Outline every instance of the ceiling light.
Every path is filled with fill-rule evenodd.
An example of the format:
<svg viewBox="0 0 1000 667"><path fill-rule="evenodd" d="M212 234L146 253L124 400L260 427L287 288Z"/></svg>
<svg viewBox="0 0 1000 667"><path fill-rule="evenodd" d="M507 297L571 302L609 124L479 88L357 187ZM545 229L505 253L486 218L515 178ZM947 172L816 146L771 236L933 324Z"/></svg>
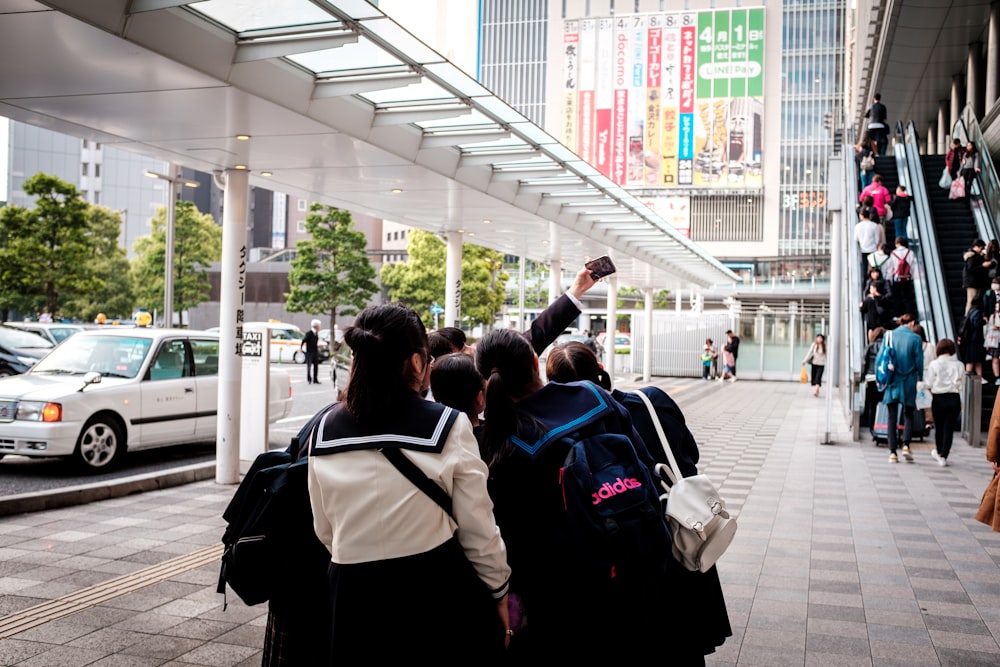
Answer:
<svg viewBox="0 0 1000 667"><path fill-rule="evenodd" d="M247 165L242 164L238 164L234 166L234 169L239 170L246 170L248 169Z"/></svg>
<svg viewBox="0 0 1000 667"><path fill-rule="evenodd" d="M403 192L403 190L399 188L395 188L391 190L392 195L393 194L399 194Z"/></svg>
<svg viewBox="0 0 1000 667"><path fill-rule="evenodd" d="M260 175L264 177L269 177L273 175L274 174L270 171L263 171L259 173L261 174Z"/></svg>
<svg viewBox="0 0 1000 667"><path fill-rule="evenodd" d="M235 138L240 141L247 141L251 138L250 135L246 134L237 134Z"/></svg>
<svg viewBox="0 0 1000 667"><path fill-rule="evenodd" d="M484 219L483 222L483 224L491 224L492 222L492 220L488 219Z"/></svg>

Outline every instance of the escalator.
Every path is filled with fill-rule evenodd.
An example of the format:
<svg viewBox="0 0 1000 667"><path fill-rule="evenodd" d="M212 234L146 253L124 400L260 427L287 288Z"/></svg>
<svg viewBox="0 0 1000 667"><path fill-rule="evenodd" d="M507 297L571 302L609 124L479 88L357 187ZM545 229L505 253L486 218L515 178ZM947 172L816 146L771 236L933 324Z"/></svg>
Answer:
<svg viewBox="0 0 1000 667"><path fill-rule="evenodd" d="M891 196L893 196L900 181L896 161L896 157L892 154L876 157L875 172L881 176L883 185L888 191ZM891 250L893 246L893 239L892 226L890 222L886 237Z"/></svg>
<svg viewBox="0 0 1000 667"><path fill-rule="evenodd" d="M945 155L922 155L921 160L926 180L926 192L936 234L939 255L947 296L953 330L957 331L964 315L966 293L962 285L963 253L970 248L979 235L972 214L968 198L953 200L948 198L948 191L937 184L945 165Z"/></svg>

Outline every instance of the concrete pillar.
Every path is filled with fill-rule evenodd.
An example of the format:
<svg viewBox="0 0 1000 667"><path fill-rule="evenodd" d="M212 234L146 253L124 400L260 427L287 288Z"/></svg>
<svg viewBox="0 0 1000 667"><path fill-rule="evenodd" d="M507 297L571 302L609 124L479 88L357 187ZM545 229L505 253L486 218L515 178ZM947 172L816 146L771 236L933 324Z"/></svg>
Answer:
<svg viewBox="0 0 1000 667"><path fill-rule="evenodd" d="M235 484L239 482L242 373L242 332L244 317L245 291L248 258L247 238L249 199L249 173L245 170L228 170L225 175L219 321L220 337L218 384L216 466L216 482L220 484Z"/></svg>
<svg viewBox="0 0 1000 667"><path fill-rule="evenodd" d="M951 128L948 124L948 120L947 115L949 110L948 108L949 100L939 100L937 124L937 154L943 154L947 152Z"/></svg>
<svg viewBox="0 0 1000 667"><path fill-rule="evenodd" d="M960 119L964 101L963 90L964 92L964 80L963 75L959 74L952 77L952 83L950 101L949 133L952 132L956 124Z"/></svg>
<svg viewBox="0 0 1000 667"><path fill-rule="evenodd" d="M936 124L929 124L927 129L926 148L925 147L926 154L935 154L937 145L936 132L937 127Z"/></svg>
<svg viewBox="0 0 1000 667"><path fill-rule="evenodd" d="M990 110L997 101L1000 94L998 92L1000 72L1000 4L995 2L991 4L988 31L988 37L986 55L986 73L984 106L986 111Z"/></svg>
<svg viewBox="0 0 1000 667"><path fill-rule="evenodd" d="M552 303L562 295L562 263L561 259L553 259L550 263L551 272L549 278L549 303Z"/></svg>
<svg viewBox="0 0 1000 667"><path fill-rule="evenodd" d="M609 376L613 382L615 371L615 334L617 330L617 277L613 275L603 278L607 285L606 326L606 333L604 345L605 359L605 368Z"/></svg>
<svg viewBox="0 0 1000 667"><path fill-rule="evenodd" d="M981 83L982 75L981 53L982 47L982 42L974 42L969 45L967 61L966 92L966 105L971 107L977 118L983 118L983 101L984 97Z"/></svg>
<svg viewBox="0 0 1000 667"><path fill-rule="evenodd" d="M650 287L644 290L644 309L643 352L643 366L642 375L644 384L651 382L652 349L654 289ZM633 354L635 354L635 338L633 336Z"/></svg>
<svg viewBox="0 0 1000 667"><path fill-rule="evenodd" d="M463 233L455 231L446 232L446 270L445 303L445 326L461 327L462 253Z"/></svg>

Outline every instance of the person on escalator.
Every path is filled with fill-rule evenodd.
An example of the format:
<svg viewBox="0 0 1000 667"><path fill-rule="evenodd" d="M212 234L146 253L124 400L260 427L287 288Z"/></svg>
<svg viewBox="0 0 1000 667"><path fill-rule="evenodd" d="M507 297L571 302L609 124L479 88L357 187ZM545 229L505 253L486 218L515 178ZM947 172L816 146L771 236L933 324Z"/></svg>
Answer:
<svg viewBox="0 0 1000 667"><path fill-rule="evenodd" d="M887 279L892 281L889 290L892 296L893 315L898 317L906 313L916 312L915 290L913 281L916 265L913 254L905 237L900 236L895 239L895 247L890 255Z"/></svg>
<svg viewBox="0 0 1000 667"><path fill-rule="evenodd" d="M979 152L977 148L973 142L969 141L966 146L961 161L961 170L965 185L966 196L971 195L972 182L981 170L981 164Z"/></svg>
<svg viewBox="0 0 1000 667"><path fill-rule="evenodd" d="M906 229L911 207L911 199L903 185L898 185L895 194L890 198L889 205L894 226L894 237L900 237L907 238Z"/></svg>
<svg viewBox="0 0 1000 667"><path fill-rule="evenodd" d="M868 120L868 133L875 140L878 155L885 155L888 147L889 129L887 118L887 109L885 105L881 103L881 97L880 93L875 93L871 107L865 112L865 116Z"/></svg>
<svg viewBox="0 0 1000 667"><path fill-rule="evenodd" d="M980 298L989 282L989 270L991 261L984 257L985 242L981 239L976 239L973 243L971 248L963 254L964 265L962 275L962 284L966 291L967 298L964 312L967 314L976 302Z"/></svg>
<svg viewBox="0 0 1000 667"><path fill-rule="evenodd" d="M881 174L875 174L872 178L872 182L859 194L859 201L863 201L865 197L871 196L873 200L873 206L877 213L878 217L875 221L881 224L886 221L887 205L890 199L890 194L884 185Z"/></svg>
<svg viewBox="0 0 1000 667"><path fill-rule="evenodd" d="M954 138L952 147L948 151L946 155L946 165L949 174L952 180L958 177L961 163L964 153L964 149L959 138Z"/></svg>

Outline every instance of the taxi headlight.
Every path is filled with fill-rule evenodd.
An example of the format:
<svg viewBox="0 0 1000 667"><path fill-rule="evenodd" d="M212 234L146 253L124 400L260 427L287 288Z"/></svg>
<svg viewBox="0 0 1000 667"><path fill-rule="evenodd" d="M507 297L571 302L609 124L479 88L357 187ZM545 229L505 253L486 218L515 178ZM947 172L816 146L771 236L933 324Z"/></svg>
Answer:
<svg viewBox="0 0 1000 667"><path fill-rule="evenodd" d="M47 402L35 401L22 401L18 403L16 414L16 419L27 421L54 422L61 421L62 412L60 404Z"/></svg>

